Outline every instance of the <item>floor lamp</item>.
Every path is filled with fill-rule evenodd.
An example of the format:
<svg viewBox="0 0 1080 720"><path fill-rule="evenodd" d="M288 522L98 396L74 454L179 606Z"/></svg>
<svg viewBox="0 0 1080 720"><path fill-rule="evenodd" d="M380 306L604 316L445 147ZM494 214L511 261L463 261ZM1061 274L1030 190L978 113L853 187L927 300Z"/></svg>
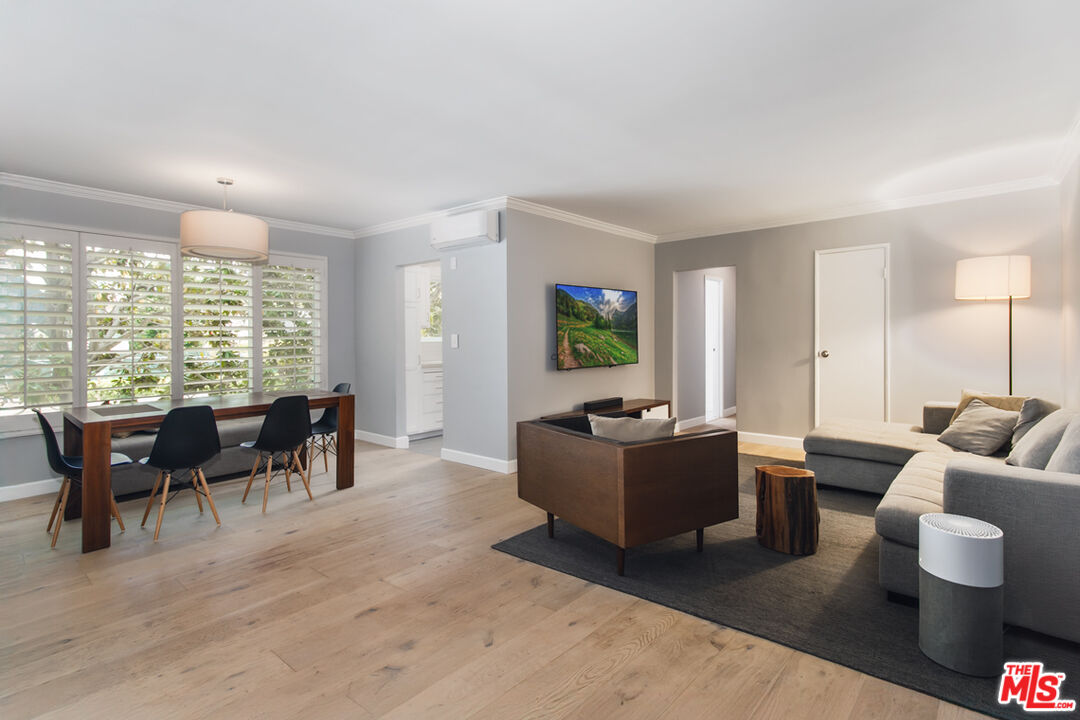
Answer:
<svg viewBox="0 0 1080 720"><path fill-rule="evenodd" d="M956 267L955 296L956 300L1008 300L1009 378L1009 395L1013 394L1013 300L1029 298L1031 287L1030 277L1031 263L1031 256L1011 255L1009 256L990 256L970 258L958 261Z"/></svg>

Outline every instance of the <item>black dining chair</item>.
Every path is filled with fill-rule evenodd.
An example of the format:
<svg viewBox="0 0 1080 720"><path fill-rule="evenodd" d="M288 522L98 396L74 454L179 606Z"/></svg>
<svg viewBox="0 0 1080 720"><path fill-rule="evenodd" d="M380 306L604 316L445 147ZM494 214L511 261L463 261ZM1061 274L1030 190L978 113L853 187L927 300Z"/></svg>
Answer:
<svg viewBox="0 0 1080 720"><path fill-rule="evenodd" d="M160 487L161 497L154 537L154 542L158 540L170 491L175 489L174 498L189 485L195 493L200 514L203 510L201 497L205 496L218 526L221 522L201 466L220 453L220 441L213 409L208 406L192 406L171 409L162 422L149 457L140 459L140 463L159 470L140 525L144 527ZM190 470L190 476L184 479L182 475L173 476L177 470Z"/></svg>
<svg viewBox="0 0 1080 720"><path fill-rule="evenodd" d="M78 456L66 456L61 453L54 431L43 413L37 408L33 408L33 412L37 415L45 442L48 462L52 471L62 477L61 487L54 504L46 531L52 533L51 547L55 547L65 512L71 488L76 485L81 493L81 474L83 467L83 458ZM110 513L117 521L121 532L125 532L125 528L114 495L110 492ZM111 453L110 462L111 468L133 463L131 458L121 453Z"/></svg>
<svg viewBox="0 0 1080 720"><path fill-rule="evenodd" d="M301 462L299 453L311 436L311 424L309 404L305 395L278 398L271 404L256 440L240 443L244 447L252 448L258 451L242 500L244 503L265 456L265 482L262 506L262 513L266 512L270 484L273 476L274 460L276 455L281 454L281 466L284 470L287 488L290 492L289 473L295 468L305 486L309 500L313 500L309 482L311 465L310 458L306 469Z"/></svg>
<svg viewBox="0 0 1080 720"><path fill-rule="evenodd" d="M328 452L337 455L338 407L334 406L326 409L321 417L312 424L309 446L308 459L309 466L313 463L318 455L322 455L324 462L324 470L328 472ZM339 383L333 387L333 393L348 394L351 389L351 383Z"/></svg>

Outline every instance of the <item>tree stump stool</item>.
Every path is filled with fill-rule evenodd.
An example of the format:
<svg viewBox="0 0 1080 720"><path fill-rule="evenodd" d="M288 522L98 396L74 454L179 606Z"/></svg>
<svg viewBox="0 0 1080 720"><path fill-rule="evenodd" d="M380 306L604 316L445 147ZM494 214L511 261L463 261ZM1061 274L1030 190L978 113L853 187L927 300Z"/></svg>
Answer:
<svg viewBox="0 0 1080 720"><path fill-rule="evenodd" d="M795 555L807 555L816 553L819 536L819 516L815 477L812 471L784 466L757 466L755 470L757 507L756 522L756 534L760 544L773 550Z"/></svg>

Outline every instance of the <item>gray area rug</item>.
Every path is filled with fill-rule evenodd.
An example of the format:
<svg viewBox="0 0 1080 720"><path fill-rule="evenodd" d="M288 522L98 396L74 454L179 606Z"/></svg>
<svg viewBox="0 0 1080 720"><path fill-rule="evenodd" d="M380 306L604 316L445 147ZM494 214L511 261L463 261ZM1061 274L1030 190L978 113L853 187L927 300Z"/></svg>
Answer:
<svg viewBox="0 0 1080 720"><path fill-rule="evenodd" d="M800 558L768 550L757 543L755 529L754 466L762 464L802 465L759 456L739 455L740 518L705 530L705 553L696 553L693 532L626 551L626 576L616 575L614 546L557 519L554 539L547 538L544 524L492 546L511 555L773 641L986 714L1004 718L1032 717L1014 704L1002 706L995 702L999 680L974 678L945 669L922 655L918 647L918 609L889 601L877 582L877 544L873 516L879 496L819 486L820 536L818 553ZM1042 660L1047 671L1067 673L1061 697L1080 700L1080 646L1011 627L1006 633L1007 660ZM1038 713L1055 717L1076 717L1079 713Z"/></svg>

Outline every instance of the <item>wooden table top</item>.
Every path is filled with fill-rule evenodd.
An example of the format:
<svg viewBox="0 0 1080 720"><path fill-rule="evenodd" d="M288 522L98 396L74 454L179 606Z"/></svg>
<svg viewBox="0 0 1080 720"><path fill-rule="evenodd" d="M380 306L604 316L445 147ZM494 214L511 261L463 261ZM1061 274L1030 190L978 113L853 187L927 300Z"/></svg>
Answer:
<svg viewBox="0 0 1080 720"><path fill-rule="evenodd" d="M209 405L218 420L265 414L272 402L277 398L296 395L304 395L308 397L311 408L316 409L337 406L339 398L351 395L316 389L247 393L205 398L166 399L137 403L114 404L90 407L73 407L64 412L64 418L79 427L89 424L110 423L114 429L141 429L157 427L172 408Z"/></svg>

